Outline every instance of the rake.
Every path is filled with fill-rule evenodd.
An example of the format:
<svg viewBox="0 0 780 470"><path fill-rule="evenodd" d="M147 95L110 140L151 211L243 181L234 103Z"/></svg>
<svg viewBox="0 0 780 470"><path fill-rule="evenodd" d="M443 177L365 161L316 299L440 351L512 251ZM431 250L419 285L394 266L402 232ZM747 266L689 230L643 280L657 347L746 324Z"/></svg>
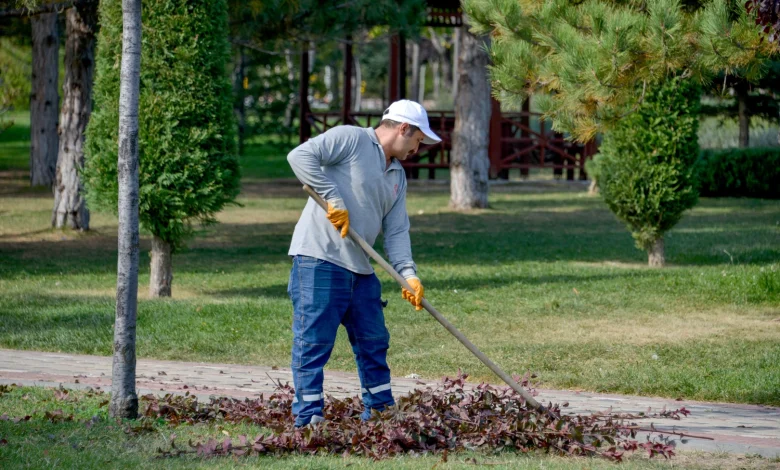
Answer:
<svg viewBox="0 0 780 470"><path fill-rule="evenodd" d="M437 310L431 304L427 299L423 298L421 304L442 326L456 338L485 365L524 399L527 405L540 412L547 412L544 406L537 401L511 377L482 352L462 333ZM402 276L356 232L350 227L348 231L349 236L400 285L411 292L415 291ZM309 185L304 185L303 189L323 210L327 211L327 204Z"/></svg>

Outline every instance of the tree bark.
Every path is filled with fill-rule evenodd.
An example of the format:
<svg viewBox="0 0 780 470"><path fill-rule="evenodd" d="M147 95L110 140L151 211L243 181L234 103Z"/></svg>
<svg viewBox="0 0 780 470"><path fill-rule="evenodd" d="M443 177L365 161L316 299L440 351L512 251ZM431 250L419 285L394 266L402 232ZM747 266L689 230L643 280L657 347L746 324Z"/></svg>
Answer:
<svg viewBox="0 0 780 470"><path fill-rule="evenodd" d="M58 90L58 54L59 42L57 26L57 13L46 13L32 17L32 54L33 58L32 79L32 90L30 102L30 130L31 134L30 153L30 186L52 186L57 162L58 144L58 136L57 132L59 103Z"/></svg>
<svg viewBox="0 0 780 470"><path fill-rule="evenodd" d="M586 193L590 196L594 196L599 194L599 189L596 178L591 178L588 189L588 193Z"/></svg>
<svg viewBox="0 0 780 470"><path fill-rule="evenodd" d="M288 130L292 129L294 122L296 106L299 102L299 98L296 93L295 74L295 67L292 55L292 51L289 49L285 49L285 59L287 70L287 76L290 92L288 96L288 102L285 111L285 126ZM292 136L292 132L287 132L288 144Z"/></svg>
<svg viewBox="0 0 780 470"><path fill-rule="evenodd" d="M439 60L434 60L431 65L432 66L433 84L433 96L434 100L438 103L440 98L440 86L441 74L440 69L441 69Z"/></svg>
<svg viewBox="0 0 780 470"><path fill-rule="evenodd" d="M458 81L459 71L458 69L460 65L457 58L460 57L460 49L462 40L461 37L463 33L464 27L455 28L453 33L454 37L453 44L453 56L456 59L452 61L452 82L451 86L448 86L447 78L448 70L447 68L449 64L445 61L442 61L442 65L445 89L452 89L453 102L456 99L459 93L459 86Z"/></svg>
<svg viewBox="0 0 780 470"><path fill-rule="evenodd" d="M420 103L424 102L425 96L426 76L427 68L427 64L423 63L420 67L420 72L418 88L417 93L418 97L417 101Z"/></svg>
<svg viewBox="0 0 780 470"><path fill-rule="evenodd" d="M310 42L310 47L308 51L309 69L310 74L315 70L316 48L315 44ZM310 104L313 96L313 88L308 86L308 96L304 99L307 99Z"/></svg>
<svg viewBox="0 0 780 470"><path fill-rule="evenodd" d="M173 277L171 245L167 242L155 235L152 239L151 262L151 267L149 293L150 298L171 297L172 292L171 289Z"/></svg>
<svg viewBox="0 0 780 470"><path fill-rule="evenodd" d="M458 59L458 94L455 101L455 127L453 133L450 171L451 177L451 190L450 207L457 210L466 210L474 208L484 208L488 206L489 159L488 155L489 129L491 110L490 88L487 73L488 57L484 49L484 44L488 39L484 37L478 38L466 30L465 25L461 34L460 55Z"/></svg>
<svg viewBox="0 0 780 470"><path fill-rule="evenodd" d="M739 84L736 88L736 94L738 102L739 135L739 147L745 148L749 147L750 117L747 101L748 99L748 88L747 84Z"/></svg>
<svg viewBox="0 0 780 470"><path fill-rule="evenodd" d="M665 256L664 241L663 236L655 241L652 247L647 250L648 254L648 265L651 267L665 267Z"/></svg>
<svg viewBox="0 0 780 470"><path fill-rule="evenodd" d="M97 24L97 1L69 9L66 14L66 31L65 82L63 88L63 103L60 116L60 126L59 147L54 188L54 205L52 217L52 226L56 228L66 227L78 230L88 230L90 217L83 194L83 187L79 175L84 163L84 153L83 148L86 129L92 109L91 100L94 72L95 35Z"/></svg>
<svg viewBox="0 0 780 470"><path fill-rule="evenodd" d="M139 189L138 124L141 51L141 0L122 0L123 20L123 32L119 108L119 137L118 170L119 190L118 213L118 251L117 294L113 349L112 391L109 412L111 417L136 418L138 413L138 400L135 387L136 353L136 326L139 248Z"/></svg>
<svg viewBox="0 0 780 470"><path fill-rule="evenodd" d="M420 67L420 47L419 42L416 41L412 43L412 62L411 66L412 70L411 83L411 99L414 101L420 102L419 93Z"/></svg>
<svg viewBox="0 0 780 470"><path fill-rule="evenodd" d="M325 66L325 72L323 80L330 96L330 100L329 107L332 109L341 109L341 97L340 90L339 73L336 67L330 64Z"/></svg>

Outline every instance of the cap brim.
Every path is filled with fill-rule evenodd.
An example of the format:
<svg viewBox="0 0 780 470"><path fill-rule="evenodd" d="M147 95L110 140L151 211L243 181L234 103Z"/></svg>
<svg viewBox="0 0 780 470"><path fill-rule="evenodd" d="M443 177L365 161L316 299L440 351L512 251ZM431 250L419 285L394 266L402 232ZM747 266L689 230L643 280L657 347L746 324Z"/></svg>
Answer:
<svg viewBox="0 0 780 470"><path fill-rule="evenodd" d="M422 143L429 145L440 143L442 139L429 128L425 127L419 127L425 136Z"/></svg>

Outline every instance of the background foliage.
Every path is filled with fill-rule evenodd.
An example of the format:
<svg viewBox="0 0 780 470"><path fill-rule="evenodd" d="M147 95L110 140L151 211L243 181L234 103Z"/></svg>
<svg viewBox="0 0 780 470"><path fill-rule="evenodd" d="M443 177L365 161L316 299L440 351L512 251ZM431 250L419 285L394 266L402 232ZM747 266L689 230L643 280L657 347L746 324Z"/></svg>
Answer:
<svg viewBox="0 0 780 470"><path fill-rule="evenodd" d="M700 185L700 195L710 197L739 197L780 198L780 148L751 148L743 149L703 150L696 166L696 170Z"/></svg>

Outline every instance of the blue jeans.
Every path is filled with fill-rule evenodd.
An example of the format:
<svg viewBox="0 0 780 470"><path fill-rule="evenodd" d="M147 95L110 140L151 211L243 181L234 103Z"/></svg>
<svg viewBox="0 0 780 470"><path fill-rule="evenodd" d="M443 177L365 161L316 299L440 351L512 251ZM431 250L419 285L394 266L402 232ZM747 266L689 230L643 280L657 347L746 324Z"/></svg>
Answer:
<svg viewBox="0 0 780 470"><path fill-rule="evenodd" d="M357 274L329 262L311 257L298 255L293 257L293 264L290 276L288 290L294 308L292 359L291 365L296 396L293 403L293 413L296 417L295 426L307 425L314 415L322 416L323 400L323 369L331 354L340 323L345 326L354 353L361 385L361 393L364 406L363 419L368 419L372 409L381 410L394 403L390 385L390 373L386 358L389 342L389 333L385 325L381 297L381 285L375 274L367 275Z"/></svg>

